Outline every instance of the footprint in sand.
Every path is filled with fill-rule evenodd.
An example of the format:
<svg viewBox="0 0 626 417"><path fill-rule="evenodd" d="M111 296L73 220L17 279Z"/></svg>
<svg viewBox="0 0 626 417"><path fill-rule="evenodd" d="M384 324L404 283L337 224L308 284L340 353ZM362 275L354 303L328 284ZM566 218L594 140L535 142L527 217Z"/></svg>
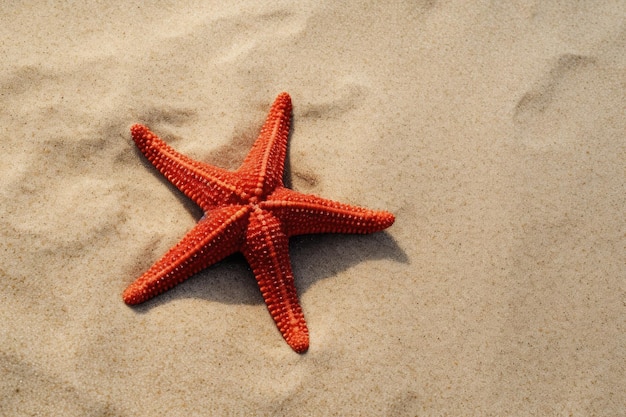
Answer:
<svg viewBox="0 0 626 417"><path fill-rule="evenodd" d="M513 118L517 141L533 148L542 148L563 145L576 136L576 131L580 129L576 121L584 119L576 116L581 111L593 104L584 101L586 89L593 88L594 81L588 69L595 64L595 59L578 55L566 54L560 56L556 62L547 72L544 76L538 79L528 92L523 95L515 107Z"/></svg>

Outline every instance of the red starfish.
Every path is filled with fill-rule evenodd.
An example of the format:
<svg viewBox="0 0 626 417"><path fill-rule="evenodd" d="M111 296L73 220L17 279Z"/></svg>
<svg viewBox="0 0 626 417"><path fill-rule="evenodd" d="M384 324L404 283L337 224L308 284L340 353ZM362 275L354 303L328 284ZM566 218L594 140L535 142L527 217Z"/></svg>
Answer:
<svg viewBox="0 0 626 417"><path fill-rule="evenodd" d="M314 233L369 233L382 230L393 224L394 216L386 211L374 211L299 193L283 186L283 174L292 108L290 96L284 92L276 98L258 138L239 169L233 172L193 160L177 152L144 126L136 124L131 129L133 140L144 155L166 178L202 208L205 215L186 236L123 292L123 299L129 305L141 303L173 287L201 270L238 251L242 252L252 269L270 313L287 343L298 353L304 353L309 347L308 329L298 299L288 252L288 240L290 236Z"/></svg>

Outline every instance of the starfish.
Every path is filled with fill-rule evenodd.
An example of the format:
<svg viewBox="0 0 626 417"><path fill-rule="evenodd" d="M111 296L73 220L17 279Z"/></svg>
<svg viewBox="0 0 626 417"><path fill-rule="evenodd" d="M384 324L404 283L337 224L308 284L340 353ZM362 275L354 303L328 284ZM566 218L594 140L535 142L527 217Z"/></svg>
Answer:
<svg viewBox="0 0 626 417"><path fill-rule="evenodd" d="M284 186L283 175L291 117L292 106L290 96L282 92L276 99L256 141L240 168L233 172L194 160L177 152L146 127L138 124L131 127L132 138L143 154L166 178L204 211L204 216L177 244L124 291L123 298L128 305L139 304L171 288L207 267L236 252L241 252L249 264L256 279L269 312L286 342L298 353L307 352L309 345L309 333L298 298L288 251L289 236L305 234L330 233L370 233L382 230L392 225L395 219L391 213L366 209L300 193Z"/></svg>

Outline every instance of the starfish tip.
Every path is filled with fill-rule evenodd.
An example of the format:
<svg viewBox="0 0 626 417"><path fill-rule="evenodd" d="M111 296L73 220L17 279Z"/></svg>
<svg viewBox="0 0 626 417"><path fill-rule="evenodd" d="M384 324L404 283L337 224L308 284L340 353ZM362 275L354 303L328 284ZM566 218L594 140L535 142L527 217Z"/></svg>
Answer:
<svg viewBox="0 0 626 417"><path fill-rule="evenodd" d="M292 348L295 352L301 354L307 352L309 347L309 340L308 336L303 336L305 337L297 337L286 340L287 342Z"/></svg>
<svg viewBox="0 0 626 417"><path fill-rule="evenodd" d="M134 305L139 304L143 301L145 301L137 293L133 287L134 286L129 286L124 292L122 296L122 297L124 301L127 305Z"/></svg>
<svg viewBox="0 0 626 417"><path fill-rule="evenodd" d="M271 113L282 112L287 115L291 112L292 108L292 104L290 95L285 92L281 92L277 97L274 102Z"/></svg>
<svg viewBox="0 0 626 417"><path fill-rule="evenodd" d="M146 129L146 127L140 124L133 124L130 129L131 133L139 132L142 131Z"/></svg>
<svg viewBox="0 0 626 417"><path fill-rule="evenodd" d="M392 213L386 212L385 211L383 217L382 221L384 228L387 228L391 226L395 221L395 217Z"/></svg>

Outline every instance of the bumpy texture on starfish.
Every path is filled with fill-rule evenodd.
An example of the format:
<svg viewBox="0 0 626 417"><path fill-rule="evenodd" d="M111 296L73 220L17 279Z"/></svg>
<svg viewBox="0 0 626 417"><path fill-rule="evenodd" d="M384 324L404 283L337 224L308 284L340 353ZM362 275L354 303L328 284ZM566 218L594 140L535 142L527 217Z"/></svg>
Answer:
<svg viewBox="0 0 626 417"><path fill-rule="evenodd" d="M383 230L394 223L394 215L384 211L374 211L299 193L283 186L283 174L292 109L290 95L283 93L276 98L258 138L240 168L233 172L193 160L177 152L144 126L135 124L131 129L133 140L144 155L166 178L202 208L205 215L191 231L140 277L123 292L123 299L129 305L141 303L173 287L201 270L238 251L242 252L251 267L269 311L286 342L298 353L304 353L309 347L309 333L298 298L288 252L288 240L290 236L314 233L369 233Z"/></svg>

